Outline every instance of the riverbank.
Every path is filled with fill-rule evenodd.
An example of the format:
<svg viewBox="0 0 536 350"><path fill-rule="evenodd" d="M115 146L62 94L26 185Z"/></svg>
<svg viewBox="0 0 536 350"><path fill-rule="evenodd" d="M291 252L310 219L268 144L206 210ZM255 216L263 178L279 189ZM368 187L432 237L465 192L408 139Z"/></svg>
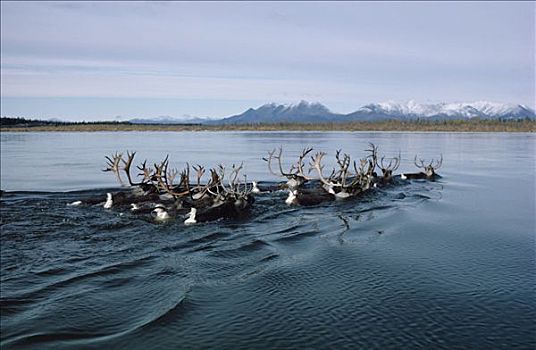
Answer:
<svg viewBox="0 0 536 350"><path fill-rule="evenodd" d="M311 131L396 131L409 132L413 131L420 132L536 132L536 120L508 121L486 120L464 120L462 121L411 121L407 122L397 121L367 122L308 124L256 124L234 125L198 125L146 124L120 124L98 123L86 124L80 123L53 125L31 126L0 126L0 132L97 132L134 131L138 132L149 131L168 131L172 132L183 131Z"/></svg>

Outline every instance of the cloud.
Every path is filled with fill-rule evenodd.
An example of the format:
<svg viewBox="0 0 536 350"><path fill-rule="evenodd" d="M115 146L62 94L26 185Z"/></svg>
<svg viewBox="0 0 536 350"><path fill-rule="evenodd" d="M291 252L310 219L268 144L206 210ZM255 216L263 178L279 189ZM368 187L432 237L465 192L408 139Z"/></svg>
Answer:
<svg viewBox="0 0 536 350"><path fill-rule="evenodd" d="M419 94L408 98L439 100L443 98L473 99L484 90L491 96L502 96L509 100L520 97L523 103L534 105L534 4L528 3L332 3L306 3L262 2L258 3L126 2L91 2L77 3L55 2L1 2L2 71L2 96L141 97L153 98L236 99L272 100L310 98L326 102L357 98L379 100L404 98L407 93Z"/></svg>

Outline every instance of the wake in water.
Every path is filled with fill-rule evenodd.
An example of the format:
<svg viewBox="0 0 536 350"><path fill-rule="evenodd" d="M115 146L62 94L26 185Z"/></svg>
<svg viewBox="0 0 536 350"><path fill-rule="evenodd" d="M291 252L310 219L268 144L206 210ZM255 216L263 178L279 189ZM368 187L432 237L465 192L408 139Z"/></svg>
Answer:
<svg viewBox="0 0 536 350"><path fill-rule="evenodd" d="M318 177L313 179L305 170L305 158L312 150L307 148L287 172L282 169L282 149L271 151L266 159L270 171L287 180L280 182L250 182L240 175L242 164L227 169L222 165L209 170L211 179L203 182L204 166L188 166L181 172L169 169L168 158L150 168L144 162L139 166L141 181L135 182L130 169L136 153L127 153L126 159L119 154L109 157L107 171L113 172L121 183L126 175L129 187L61 193L3 192L1 199L2 293L1 302L3 326L2 345L8 347L25 347L65 344L78 345L121 344L125 339L161 330L164 323L178 321L187 314L207 306L198 304L190 294L199 286L209 289L265 276L265 272L311 251L310 240L319 239L343 244L348 241L361 239L364 231L367 239L390 234L389 229L377 222L388 222L395 213L428 200L440 198L442 187L436 176L419 175L412 181L391 173L399 167L400 156L385 161L384 156L378 160L377 148L372 144L369 153L359 164L351 162L349 155L336 153L337 169L324 176L323 152L311 157L311 169L317 171ZM272 282L279 284L288 283L277 276ZM125 295L136 302L136 309L125 299ZM272 293L281 290L275 284L268 291ZM195 172L195 181L190 180L190 171ZM178 184L173 183L176 176L181 176ZM32 329L35 324L41 324L41 329ZM190 226L200 222L209 222L204 225ZM382 171L380 176L375 171L376 167Z"/></svg>
<svg viewBox="0 0 536 350"><path fill-rule="evenodd" d="M106 193L123 193L127 197L132 195L130 190L105 189L63 193L7 192L1 198L2 255L2 315L6 325L2 338L3 344L8 347L54 344L59 341L97 343L101 341L109 342L130 337L133 332L150 332L146 328L162 322L170 315L177 319L190 308L196 307L187 296L188 290L199 284L211 286L252 278L265 270L280 265L287 249L316 237L342 243L349 239L360 239L357 227L366 228L370 223L385 220L401 209L418 205L424 201L440 198L441 182L403 181L397 178L392 185L375 188L359 197L353 197L343 201L326 202L306 207L285 204L287 190L272 191L256 195L255 204L243 218L224 218L194 228L183 224L182 220L168 220L166 225L155 226L152 215L133 212L126 203L107 210L102 207L106 201ZM67 312L79 322L92 320L82 328L62 326L60 332L46 326L39 332L20 332L21 324L35 319L29 316L42 303L51 307L55 315ZM136 289L140 287L143 293L151 295L153 283L168 292L154 300L143 299L143 304L159 306L153 310L131 310L133 322L124 322L124 326L118 328L116 318L109 314L108 308L130 310L130 306L121 304L120 291L136 299ZM79 297L91 306L94 313L91 319L81 313L84 308L76 301ZM281 184L273 182L258 183L259 189L276 188ZM39 322L45 325L48 313L45 309ZM65 206L77 200L90 205ZM370 232L371 237L382 234L377 229ZM175 286L180 286L185 290L177 294ZM101 295L93 302L94 294L96 290ZM102 306L96 300L106 300ZM312 181L311 187L320 185Z"/></svg>

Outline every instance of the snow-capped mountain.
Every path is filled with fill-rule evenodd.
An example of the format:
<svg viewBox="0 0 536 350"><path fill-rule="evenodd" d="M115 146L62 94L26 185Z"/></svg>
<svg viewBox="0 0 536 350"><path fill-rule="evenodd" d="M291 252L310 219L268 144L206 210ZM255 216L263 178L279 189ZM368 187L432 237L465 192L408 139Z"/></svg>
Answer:
<svg viewBox="0 0 536 350"><path fill-rule="evenodd" d="M412 100L406 103L399 103L391 101L380 103L365 105L355 112L348 115L353 119L364 120L391 119L414 119L418 118L439 119L468 119L477 117L483 119L512 119L535 118L535 114L533 110L526 106L513 104L506 104L484 101L479 101L471 103L452 103L420 104Z"/></svg>
<svg viewBox="0 0 536 350"><path fill-rule="evenodd" d="M305 101L301 101L296 104L280 105L273 103L266 104L256 109L251 108L241 114L222 119L214 122L220 124L250 124L264 123L268 124L279 123L304 123L329 122L344 118L344 115L333 113L326 107L319 103L310 103Z"/></svg>
<svg viewBox="0 0 536 350"><path fill-rule="evenodd" d="M436 120L455 120L476 118L485 119L536 119L535 111L525 105L515 104L506 104L483 101L468 103L451 103L421 104L412 100L405 103L399 103L391 101L379 103L374 103L363 106L353 113L345 114L334 113L320 103L312 103L303 101L293 104L281 104L271 103L263 105L255 109L251 108L240 114L221 119L199 118L186 115L181 118L174 118L166 116L150 119L131 119L130 122L136 124L264 124L287 123L334 123L358 121L405 120L423 119Z"/></svg>
<svg viewBox="0 0 536 350"><path fill-rule="evenodd" d="M452 103L420 104L412 100L406 103L399 103L391 101L381 103L367 104L356 111L348 114L339 114L332 112L322 104L303 101L296 104L285 105L272 103L266 104L256 109L251 108L241 114L218 120L211 121L210 123L221 124L253 124L296 123L340 122L361 121L404 120L424 119L435 120L445 120L468 119L477 117L483 119L522 119L527 118L536 119L536 115L533 110L524 105L506 104L482 101L470 103Z"/></svg>

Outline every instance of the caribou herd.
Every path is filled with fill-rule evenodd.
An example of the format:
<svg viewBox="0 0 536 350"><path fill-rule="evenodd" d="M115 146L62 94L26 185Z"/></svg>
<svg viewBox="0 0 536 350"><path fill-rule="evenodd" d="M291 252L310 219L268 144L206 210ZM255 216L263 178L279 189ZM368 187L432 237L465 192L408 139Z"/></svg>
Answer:
<svg viewBox="0 0 536 350"><path fill-rule="evenodd" d="M246 175L242 175L243 165L232 165L229 169L221 164L206 171L206 167L199 165L191 166L187 163L183 171L169 166L169 155L163 160L150 166L144 161L132 169L136 152L116 153L106 157L107 165L103 171L113 173L121 185L129 187L128 191L120 191L107 193L105 202L102 197L73 202L68 205L101 205L106 209L118 208L123 210L128 209L134 214L145 215L153 221L160 222L175 219L183 220L185 225L225 218L236 218L247 215L255 201L255 197L264 193L278 191L289 192L284 202L289 205L311 206L330 201L356 198L383 186L391 186L402 181L417 179L434 180L440 176L435 173L442 166L442 155L438 161L431 160L429 164L415 155L414 163L421 172L393 175L400 165L401 159L400 153L393 157L379 156L378 147L371 142L364 157L358 160L352 160L350 155L339 150L335 152L334 167L329 173L325 171L323 162L327 154L319 151L312 156L313 148L306 148L287 171L282 164L283 151L282 147L270 151L265 159L270 173L283 179L283 181L263 186L254 181L248 182ZM206 173L208 180L202 181Z"/></svg>

